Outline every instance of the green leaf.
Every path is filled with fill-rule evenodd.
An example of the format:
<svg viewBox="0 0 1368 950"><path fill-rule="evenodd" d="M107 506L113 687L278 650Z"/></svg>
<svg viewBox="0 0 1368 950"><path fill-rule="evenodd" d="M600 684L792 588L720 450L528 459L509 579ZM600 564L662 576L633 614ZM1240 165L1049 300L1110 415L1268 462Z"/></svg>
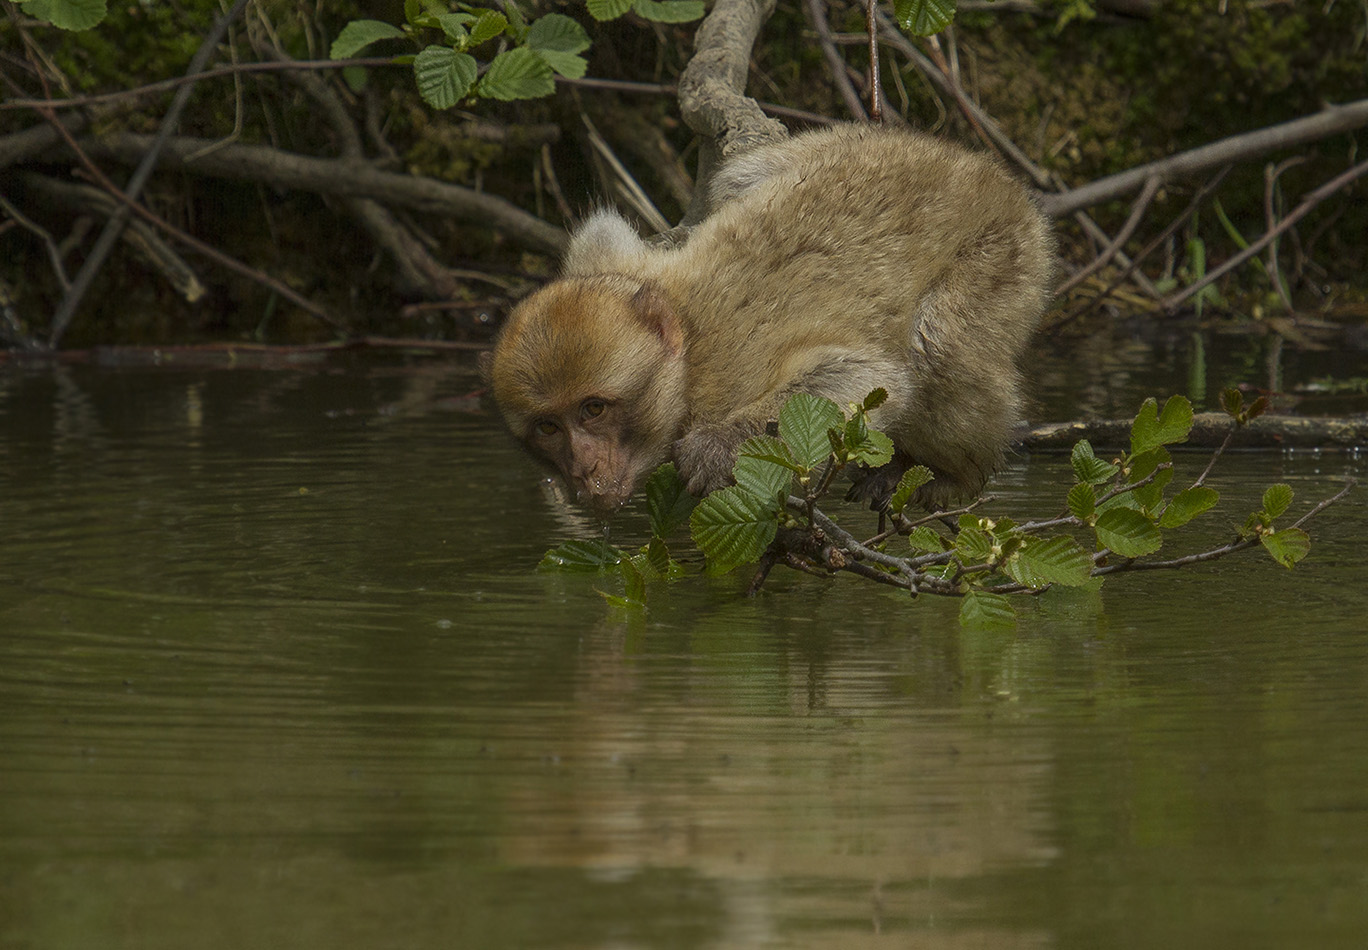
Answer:
<svg viewBox="0 0 1368 950"><path fill-rule="evenodd" d="M661 3L656 0L635 0L633 8L638 15L647 20L663 23L676 23L691 22L701 18L705 11L705 4L699 0L665 0Z"/></svg>
<svg viewBox="0 0 1368 950"><path fill-rule="evenodd" d="M871 468L878 468L890 462L894 453L894 446L892 440L884 434L861 425L857 441L853 442L847 441L847 447L852 461L861 463ZM851 434L848 426L847 435Z"/></svg>
<svg viewBox="0 0 1368 950"><path fill-rule="evenodd" d="M831 442L827 434L829 429L844 426L845 418L839 406L833 401L807 393L800 392L793 395L786 401L779 414L779 434L792 451L795 460L805 468L810 469L826 459L831 452Z"/></svg>
<svg viewBox="0 0 1368 950"><path fill-rule="evenodd" d="M636 604L644 604L645 598L645 578L635 559L625 557L619 564L619 568L625 583L625 589L624 593L627 600Z"/></svg>
<svg viewBox="0 0 1368 950"><path fill-rule="evenodd" d="M723 573L743 564L757 560L773 540L777 532L778 522L776 508L751 492L737 486L730 486L710 494L697 505L690 518L692 537L707 559L709 572Z"/></svg>
<svg viewBox="0 0 1368 950"><path fill-rule="evenodd" d="M775 437L766 435L754 437L743 443L738 450L738 456L744 455L750 456L782 466L797 474L804 474L809 470L797 462L787 444Z"/></svg>
<svg viewBox="0 0 1368 950"><path fill-rule="evenodd" d="M961 561L966 567L989 561L992 557L993 538L980 527L962 527L955 539L955 549Z"/></svg>
<svg viewBox="0 0 1368 950"><path fill-rule="evenodd" d="M432 17L447 38L458 44L463 48L469 45L469 31L466 29L467 25L475 21L475 17L467 13L442 13Z"/></svg>
<svg viewBox="0 0 1368 950"><path fill-rule="evenodd" d="M1279 483L1271 486L1263 493L1263 510L1268 516L1270 520L1278 517L1284 513L1290 505L1294 496L1292 488L1288 485Z"/></svg>
<svg viewBox="0 0 1368 950"><path fill-rule="evenodd" d="M877 387L866 396L863 402L862 407L866 413L870 412L877 408L886 402L888 395L887 391L882 387Z"/></svg>
<svg viewBox="0 0 1368 950"><path fill-rule="evenodd" d="M1074 445L1071 455L1071 462L1077 481L1092 485L1102 484L1111 479L1119 469L1116 465L1096 457L1089 441L1084 439Z"/></svg>
<svg viewBox="0 0 1368 950"><path fill-rule="evenodd" d="M759 436L747 440L740 448L733 472L737 485L761 498L777 504L776 511L782 507L792 482L794 472L792 463L779 460L788 454L786 446L777 439L769 436Z"/></svg>
<svg viewBox="0 0 1368 950"><path fill-rule="evenodd" d="M549 51L575 54L587 50L591 44L588 34L580 24L570 17L560 14L551 13L541 17L531 24L526 35L525 45L539 51Z"/></svg>
<svg viewBox="0 0 1368 950"><path fill-rule="evenodd" d="M947 543L942 535L928 525L921 525L911 531L908 537L910 547L915 551L923 553L940 553L947 550Z"/></svg>
<svg viewBox="0 0 1368 950"><path fill-rule="evenodd" d="M102 22L106 15L107 8L105 0L19 0L24 13L62 29L70 31L80 31L92 28Z"/></svg>
<svg viewBox="0 0 1368 950"><path fill-rule="evenodd" d="M502 14L492 10L486 10L481 12L470 29L470 45L474 46L487 41L502 34L508 26L507 18Z"/></svg>
<svg viewBox="0 0 1368 950"><path fill-rule="evenodd" d="M662 538L654 537L641 549L641 553L632 558L633 563L644 576L654 578L667 577L674 573L677 566L670 556L668 546Z"/></svg>
<svg viewBox="0 0 1368 950"><path fill-rule="evenodd" d="M478 86L480 94L487 97L506 101L544 97L552 95L556 89L551 67L534 51L523 46L500 54L493 60Z"/></svg>
<svg viewBox="0 0 1368 950"><path fill-rule="evenodd" d="M918 489L933 480L934 476L930 469L923 465L915 465L908 468L901 477L897 486L890 499L890 510L899 513L903 511Z"/></svg>
<svg viewBox="0 0 1368 950"><path fill-rule="evenodd" d="M565 572L598 573L614 568L626 558L626 553L602 539L588 540L570 540L547 552L539 565L539 569Z"/></svg>
<svg viewBox="0 0 1368 950"><path fill-rule="evenodd" d="M1260 542L1273 558L1279 563L1288 568L1292 567L1309 553L1310 545L1309 535L1303 530L1298 528L1290 528L1261 535Z"/></svg>
<svg viewBox="0 0 1368 950"><path fill-rule="evenodd" d="M956 0L895 0L894 5L896 19L903 30L911 35L922 37L929 36L944 30L953 20L956 10Z"/></svg>
<svg viewBox="0 0 1368 950"><path fill-rule="evenodd" d="M436 109L452 108L468 94L478 72L478 64L474 58L464 53L459 53L448 47L432 45L417 53L413 66L417 87L424 101Z"/></svg>
<svg viewBox="0 0 1368 950"><path fill-rule="evenodd" d="M1004 595L980 591L970 591L963 599L959 615L961 625L966 628L979 630L994 629L1010 629L1016 626L1016 612L1009 599Z"/></svg>
<svg viewBox="0 0 1368 950"><path fill-rule="evenodd" d="M588 62L585 58L575 54L553 51L535 50L536 55L549 65L558 75L573 79L581 78L586 74Z"/></svg>
<svg viewBox="0 0 1368 950"><path fill-rule="evenodd" d="M1084 522L1089 522L1095 514L1096 508L1096 493L1092 484L1080 483L1073 486L1067 494L1067 505L1070 512L1073 516Z"/></svg>
<svg viewBox="0 0 1368 950"><path fill-rule="evenodd" d="M673 464L667 462L656 469L647 479L645 485L646 498L652 533L657 539L666 537L687 520L696 503L696 499L687 491L686 485Z"/></svg>
<svg viewBox="0 0 1368 950"><path fill-rule="evenodd" d="M1157 551L1162 545L1162 532L1143 514L1130 508L1118 507L1109 509L1098 516L1095 526L1099 546L1107 548L1123 557L1131 558L1140 557Z"/></svg>
<svg viewBox="0 0 1368 950"><path fill-rule="evenodd" d="M1198 486L1179 491L1168 504L1158 522L1160 529L1170 529L1182 526L1197 516L1214 507L1220 497L1215 490L1205 486Z"/></svg>
<svg viewBox="0 0 1368 950"><path fill-rule="evenodd" d="M598 21L606 21L616 19L632 8L633 0L587 0L587 8L590 14Z"/></svg>
<svg viewBox="0 0 1368 950"><path fill-rule="evenodd" d="M1243 405L1243 395L1238 389L1231 387L1222 390L1220 397L1220 403L1224 411L1233 418L1238 418Z"/></svg>
<svg viewBox="0 0 1368 950"><path fill-rule="evenodd" d="M1164 490L1173 477L1172 467L1159 470L1159 466L1171 462L1171 456L1165 448L1158 447L1132 459L1129 478L1132 484L1153 475L1153 479L1148 483L1132 490L1131 494L1143 510L1151 512L1157 509L1163 501Z"/></svg>
<svg viewBox="0 0 1368 950"><path fill-rule="evenodd" d="M516 4L513 0L503 0L503 6L508 20L510 36L517 42L522 43L528 31L527 21Z"/></svg>
<svg viewBox="0 0 1368 950"><path fill-rule="evenodd" d="M389 23L376 20L365 19L348 22L330 46L329 56L332 61L351 58L363 48L381 40L399 38L406 36L400 28Z"/></svg>
<svg viewBox="0 0 1368 950"><path fill-rule="evenodd" d="M1145 400L1132 425L1131 453L1138 456L1160 446L1187 441L1193 422L1193 411L1191 402L1184 396L1175 394L1168 399L1162 411L1158 411L1156 399L1150 398Z"/></svg>
<svg viewBox="0 0 1368 950"><path fill-rule="evenodd" d="M1013 580L1032 588L1040 588L1053 584L1065 586L1081 586L1089 580L1093 564L1092 559L1077 541L1070 537L1062 536L1040 539L1030 539L1004 566L1004 570Z"/></svg>

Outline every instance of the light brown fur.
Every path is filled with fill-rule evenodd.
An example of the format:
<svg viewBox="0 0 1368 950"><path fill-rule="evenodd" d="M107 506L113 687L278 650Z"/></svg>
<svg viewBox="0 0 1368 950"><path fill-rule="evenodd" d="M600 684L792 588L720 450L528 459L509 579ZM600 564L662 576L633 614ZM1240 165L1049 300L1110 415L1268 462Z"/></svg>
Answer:
<svg viewBox="0 0 1368 950"><path fill-rule="evenodd" d="M978 492L997 465L1021 406L1017 363L1047 301L1053 256L1049 227L1024 190L992 161L931 137L867 126L840 126L753 150L723 165L713 185L714 211L678 249L652 249L612 212L596 214L573 238L562 277L515 308L493 354L491 377L495 395L513 431L554 464L597 509L620 506L644 473L672 457L696 494L726 484L739 442L763 430L788 395L803 390L830 397L843 406L881 385L890 396L872 420L896 442L899 469L916 460L937 474L920 499L931 506Z"/></svg>

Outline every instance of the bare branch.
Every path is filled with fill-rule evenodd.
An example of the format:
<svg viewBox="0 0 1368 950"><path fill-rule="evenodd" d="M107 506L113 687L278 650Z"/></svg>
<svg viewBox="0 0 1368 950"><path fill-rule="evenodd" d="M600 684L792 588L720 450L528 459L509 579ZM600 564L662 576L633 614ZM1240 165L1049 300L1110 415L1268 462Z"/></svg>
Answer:
<svg viewBox="0 0 1368 950"><path fill-rule="evenodd" d="M1111 200L1139 188L1150 178L1157 178L1161 183L1263 155L1273 151L1305 144L1368 125L1368 98L1341 105L1331 106L1319 113L1262 129L1233 136L1098 180L1065 192L1042 197L1042 206L1047 213L1057 217Z"/></svg>

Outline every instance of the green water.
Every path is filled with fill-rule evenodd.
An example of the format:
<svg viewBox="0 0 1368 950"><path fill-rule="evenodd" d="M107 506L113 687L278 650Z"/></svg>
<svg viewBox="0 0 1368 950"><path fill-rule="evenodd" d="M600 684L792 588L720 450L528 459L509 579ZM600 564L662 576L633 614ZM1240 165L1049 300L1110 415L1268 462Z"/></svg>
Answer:
<svg viewBox="0 0 1368 950"><path fill-rule="evenodd" d="M1115 578L1101 595L1049 596L1025 605L1015 633L962 633L954 603L908 599L855 581L776 573L758 598L739 597L748 578L696 579L654 591L646 615L614 613L594 589L612 583L530 570L550 543L597 527L547 501L536 473L467 394L478 385L467 362L394 359L293 371L116 371L77 366L0 369L0 948L340 948L1363 947L1368 927L1368 594L1361 549L1368 530L1368 490L1361 489L1313 525L1313 554L1292 573L1255 554L1192 571ZM1272 480L1292 483L1301 509L1365 467L1353 458L1307 454L1235 456L1214 477L1236 521ZM1003 512L1057 513L1063 459L1020 459L997 483ZM613 539L639 542L645 520L628 515Z"/></svg>

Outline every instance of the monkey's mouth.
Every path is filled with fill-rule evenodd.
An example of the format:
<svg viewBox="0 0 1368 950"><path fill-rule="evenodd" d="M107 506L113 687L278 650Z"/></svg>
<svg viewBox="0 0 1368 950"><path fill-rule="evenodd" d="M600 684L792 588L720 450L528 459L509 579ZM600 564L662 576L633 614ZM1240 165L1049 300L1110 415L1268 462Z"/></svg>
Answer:
<svg viewBox="0 0 1368 950"><path fill-rule="evenodd" d="M598 515L605 516L614 514L628 502L633 493L634 487L632 483L592 477L576 481L574 494L577 501L588 506Z"/></svg>

